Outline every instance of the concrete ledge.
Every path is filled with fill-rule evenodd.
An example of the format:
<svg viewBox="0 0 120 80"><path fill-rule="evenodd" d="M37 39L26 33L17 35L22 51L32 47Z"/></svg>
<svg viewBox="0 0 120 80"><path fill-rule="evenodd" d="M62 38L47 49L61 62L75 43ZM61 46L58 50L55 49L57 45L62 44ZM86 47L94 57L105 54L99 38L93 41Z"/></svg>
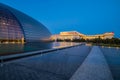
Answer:
<svg viewBox="0 0 120 80"><path fill-rule="evenodd" d="M65 49L79 46L84 45L82 42L81 44L79 44L71 46L64 47L60 48L56 48L44 50L41 50L28 52L16 54L4 56L0 56L0 63L6 62L19 59L33 56L47 53L56 51Z"/></svg>
<svg viewBox="0 0 120 80"><path fill-rule="evenodd" d="M94 46L91 51L89 55L87 57L83 63L74 74L70 79L71 80L113 80L113 78L111 72L105 59L103 54L99 48L100 47Z"/></svg>

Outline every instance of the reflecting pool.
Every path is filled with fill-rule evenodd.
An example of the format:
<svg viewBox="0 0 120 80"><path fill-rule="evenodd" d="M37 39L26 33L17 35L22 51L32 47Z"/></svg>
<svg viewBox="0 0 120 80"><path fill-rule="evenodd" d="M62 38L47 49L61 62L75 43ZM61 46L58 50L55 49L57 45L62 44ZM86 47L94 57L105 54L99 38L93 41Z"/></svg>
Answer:
<svg viewBox="0 0 120 80"><path fill-rule="evenodd" d="M17 54L23 52L27 52L41 50L49 49L53 48L57 48L69 46L75 45L80 43L66 42L32 42L32 43L18 44L0 44L0 55L4 56L3 55Z"/></svg>
<svg viewBox="0 0 120 80"><path fill-rule="evenodd" d="M1 63L3 64L1 68L0 66L0 80L69 80L75 72L83 62L89 53L91 49L91 47L90 46L80 45L82 46L78 46L65 49L54 51L45 54L41 54L33 56L20 59L8 62L9 63ZM56 44L59 45L61 45L60 44ZM64 43L60 43L62 44Z"/></svg>

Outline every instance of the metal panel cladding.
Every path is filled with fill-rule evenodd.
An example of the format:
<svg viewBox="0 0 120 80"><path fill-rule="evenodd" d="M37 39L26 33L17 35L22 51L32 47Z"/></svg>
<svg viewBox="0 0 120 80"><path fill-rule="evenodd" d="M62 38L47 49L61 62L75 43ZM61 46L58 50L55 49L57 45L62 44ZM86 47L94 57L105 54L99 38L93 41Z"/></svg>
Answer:
<svg viewBox="0 0 120 80"><path fill-rule="evenodd" d="M12 15L12 13L8 10L2 7L0 7L0 40L3 41L7 41L18 40L22 40L22 38L24 38L22 29L21 28L19 23L15 17L16 16Z"/></svg>
<svg viewBox="0 0 120 80"><path fill-rule="evenodd" d="M0 7L4 8L5 9L10 13L7 14L11 14L13 17L14 15L13 20L17 20L15 21L17 26L20 27L21 27L20 34L22 34L23 32L25 40L28 41L35 41L48 40L51 35L50 31L43 25L39 22L27 15L17 10L6 5L0 3ZM22 33L21 31L22 29Z"/></svg>

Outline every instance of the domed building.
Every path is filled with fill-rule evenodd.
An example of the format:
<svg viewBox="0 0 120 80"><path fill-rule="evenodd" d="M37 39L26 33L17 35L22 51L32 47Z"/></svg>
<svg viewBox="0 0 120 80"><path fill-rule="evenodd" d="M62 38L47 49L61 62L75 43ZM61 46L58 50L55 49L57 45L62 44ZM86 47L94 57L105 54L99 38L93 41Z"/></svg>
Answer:
<svg viewBox="0 0 120 80"><path fill-rule="evenodd" d="M27 41L25 42L41 41L49 40L49 38L51 35L50 31L43 25L34 19L27 15L17 10L6 5L0 3L0 40L1 44L3 42L11 42L15 41L18 42L16 41L20 42Z"/></svg>

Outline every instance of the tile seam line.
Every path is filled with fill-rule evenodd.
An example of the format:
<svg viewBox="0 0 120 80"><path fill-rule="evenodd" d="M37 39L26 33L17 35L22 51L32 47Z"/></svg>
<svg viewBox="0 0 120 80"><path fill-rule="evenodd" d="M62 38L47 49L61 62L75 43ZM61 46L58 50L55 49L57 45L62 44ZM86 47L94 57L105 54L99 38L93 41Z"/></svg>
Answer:
<svg viewBox="0 0 120 80"><path fill-rule="evenodd" d="M107 60L106 59L106 58L103 51L101 49L99 45L99 48L106 62L110 72L113 79L114 80L112 71L111 70Z"/></svg>

